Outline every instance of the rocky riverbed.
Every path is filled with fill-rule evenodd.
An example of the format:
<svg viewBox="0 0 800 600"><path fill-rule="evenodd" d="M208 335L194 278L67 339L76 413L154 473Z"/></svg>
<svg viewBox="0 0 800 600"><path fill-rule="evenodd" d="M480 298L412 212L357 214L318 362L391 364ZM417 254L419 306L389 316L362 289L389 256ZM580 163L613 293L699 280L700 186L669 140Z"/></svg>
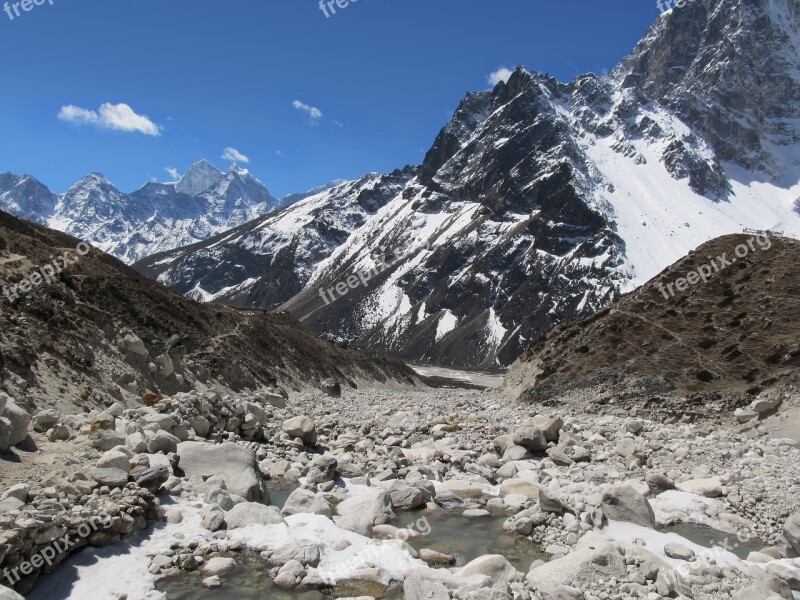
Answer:
<svg viewBox="0 0 800 600"><path fill-rule="evenodd" d="M63 534L73 534L93 514L112 514L110 523L20 578L14 586L31 598L167 598L180 595L178 580L227 598L265 576L272 592L290 598L333 597L484 600L605 600L678 598L755 600L800 597L800 452L793 441L772 436L754 420L739 424L733 415L719 422L658 424L621 409L605 415L585 414L578 404L565 403L554 409L512 403L496 391L426 389L414 392L375 390L345 391L341 397L305 393L286 396L277 390L233 397L210 391L146 398L140 407L113 406L102 412L66 415L51 411L33 415L28 448L17 446L2 464L0 567L9 570L31 564ZM478 538L472 546L496 552L463 560L445 527ZM685 536L664 527L681 523ZM0 598L15 598L12 592L0 587ZM281 490L278 507L268 490ZM797 402L791 390L781 402ZM527 559L519 543L532 548Z"/></svg>

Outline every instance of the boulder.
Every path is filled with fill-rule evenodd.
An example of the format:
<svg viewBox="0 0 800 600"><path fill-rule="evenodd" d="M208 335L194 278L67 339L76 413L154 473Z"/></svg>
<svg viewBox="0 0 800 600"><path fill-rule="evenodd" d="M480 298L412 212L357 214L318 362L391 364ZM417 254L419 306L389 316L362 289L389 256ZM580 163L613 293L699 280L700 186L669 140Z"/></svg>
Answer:
<svg viewBox="0 0 800 600"><path fill-rule="evenodd" d="M786 600L793 600L794 597L788 583L779 578L772 575L767 574L757 580L753 585L738 592L733 596L733 600L776 600L776 598L782 598Z"/></svg>
<svg viewBox="0 0 800 600"><path fill-rule="evenodd" d="M508 561L503 555L485 555L475 559L456 571L455 575L461 577L469 577L475 575L485 576L489 578L493 587L497 586L504 589L512 582L522 580L523 574L518 572Z"/></svg>
<svg viewBox="0 0 800 600"><path fill-rule="evenodd" d="M162 485L169 479L171 472L167 466L161 465L156 467L143 470L136 473L133 477L136 484L154 494L158 493Z"/></svg>
<svg viewBox="0 0 800 600"><path fill-rule="evenodd" d="M26 438L28 434L28 429L31 422L31 415L26 411L17 405L15 401L8 396L6 400L6 405L4 410L2 416L10 422L10 446L15 446L23 442Z"/></svg>
<svg viewBox="0 0 800 600"><path fill-rule="evenodd" d="M557 443L559 440L560 433L563 428L564 423L562 418L558 417L544 417L538 418L526 422L522 426L530 426L540 429L543 433L547 442Z"/></svg>
<svg viewBox="0 0 800 600"><path fill-rule="evenodd" d="M785 522L783 531L784 537L794 550L800 555L800 512L789 517Z"/></svg>
<svg viewBox="0 0 800 600"><path fill-rule="evenodd" d="M176 453L177 451L180 440L176 437L164 430L159 430L149 439L147 445L149 454L164 453L162 454Z"/></svg>
<svg viewBox="0 0 800 600"><path fill-rule="evenodd" d="M527 579L532 586L543 594L551 594L561 586L570 586L587 587L601 579L607 581L612 578L620 580L626 579L628 574L625 559L619 547L608 543L602 543L576 550L559 559L539 565L535 562L527 575Z"/></svg>
<svg viewBox="0 0 800 600"><path fill-rule="evenodd" d="M12 426L10 421L4 417L0 417L0 453L8 451L11 446L12 432Z"/></svg>
<svg viewBox="0 0 800 600"><path fill-rule="evenodd" d="M263 525L268 525L281 524L285 522L278 508L273 506L266 506L262 504L248 502L235 505L225 516L225 521L229 530L245 527L252 524Z"/></svg>
<svg viewBox="0 0 800 600"><path fill-rule="evenodd" d="M606 490L603 494L601 500L601 509L607 519L632 523L649 528L655 528L656 524L654 511L644 496L628 485L616 485Z"/></svg>
<svg viewBox="0 0 800 600"><path fill-rule="evenodd" d="M542 430L534 427L523 427L514 432L512 440L513 444L525 448L534 452L542 452L546 451L548 443Z"/></svg>
<svg viewBox="0 0 800 600"><path fill-rule="evenodd" d="M329 378L321 383L320 389L323 393L331 397L341 397L341 386L338 380L334 378Z"/></svg>
<svg viewBox="0 0 800 600"><path fill-rule="evenodd" d="M23 596L8 588L1 584L0 585L0 600L26 600Z"/></svg>
<svg viewBox="0 0 800 600"><path fill-rule="evenodd" d="M283 431L293 438L299 438L308 446L313 446L316 444L317 434L314 422L308 416L298 416L283 421Z"/></svg>
<svg viewBox="0 0 800 600"><path fill-rule="evenodd" d="M202 572L215 575L226 573L236 567L235 559L223 557L213 557L208 560L203 567Z"/></svg>
<svg viewBox="0 0 800 600"><path fill-rule="evenodd" d="M331 456L326 455L315 458L311 463L306 479L307 482L317 484L332 481L335 476L335 472L337 465L337 460Z"/></svg>
<svg viewBox="0 0 800 600"><path fill-rule="evenodd" d="M363 493L345 500L337 506L338 517L334 517L334 520L339 527L366 536L371 534L373 526L387 523L395 517L388 492L382 491Z"/></svg>
<svg viewBox="0 0 800 600"><path fill-rule="evenodd" d="M200 511L201 523L202 527L213 532L222 529L225 523L225 514L219 506L215 505L207 505Z"/></svg>
<svg viewBox="0 0 800 600"><path fill-rule="evenodd" d="M273 566L281 566L294 560L305 566L308 565L315 567L319 565L321 554L321 549L319 544L315 542L306 540L294 540L275 550L268 560L268 565Z"/></svg>
<svg viewBox="0 0 800 600"><path fill-rule="evenodd" d="M281 513L286 516L307 513L322 515L330 518L332 514L330 505L323 494L316 494L304 488L298 488L291 493L284 505Z"/></svg>
<svg viewBox="0 0 800 600"><path fill-rule="evenodd" d="M43 433L54 427L61 420L61 413L53 409L47 409L38 412L32 416L32 427L36 432Z"/></svg>
<svg viewBox="0 0 800 600"><path fill-rule="evenodd" d="M714 477L710 478L689 480L678 484L677 487L680 490L711 498L715 498L722 495L722 485L719 478Z"/></svg>
<svg viewBox="0 0 800 600"><path fill-rule="evenodd" d="M129 474L131 467L129 457L122 452L115 450L111 450L104 453L97 462L96 466L101 469L106 468L114 468L119 469Z"/></svg>
<svg viewBox="0 0 800 600"><path fill-rule="evenodd" d="M538 485L530 481L523 479L509 479L501 483L500 490L501 496L506 496L512 494L517 494L522 495L529 499L538 500L540 496L540 489Z"/></svg>
<svg viewBox="0 0 800 600"><path fill-rule="evenodd" d="M177 453L180 458L180 467L187 478L219 475L225 483L227 490L252 502L269 503L269 496L257 467L255 456L252 451L233 443L213 444L191 441L179 443Z"/></svg>
<svg viewBox="0 0 800 600"><path fill-rule="evenodd" d="M94 468L90 477L99 484L107 486L111 488L123 488L128 482L128 472L117 468Z"/></svg>
<svg viewBox="0 0 800 600"><path fill-rule="evenodd" d="M423 506L430 500L430 496L426 494L419 488L415 486L410 486L399 480L395 480L388 490L390 501L393 508L397 510L410 510Z"/></svg>
<svg viewBox="0 0 800 600"><path fill-rule="evenodd" d="M111 450L118 446L126 445L126 437L124 434L111 430L100 430L90 436L92 447L103 452Z"/></svg>
<svg viewBox="0 0 800 600"><path fill-rule="evenodd" d="M664 474L655 472L647 475L646 482L650 491L653 496L656 496L666 491L675 489L675 483L668 477Z"/></svg>
<svg viewBox="0 0 800 600"><path fill-rule="evenodd" d="M565 512L567 508L562 501L545 488L539 488L539 506L541 511L561 514Z"/></svg>
<svg viewBox="0 0 800 600"><path fill-rule="evenodd" d="M679 543L667 543L664 548L664 554L668 557L674 559L686 561L692 561L696 555L694 551Z"/></svg>

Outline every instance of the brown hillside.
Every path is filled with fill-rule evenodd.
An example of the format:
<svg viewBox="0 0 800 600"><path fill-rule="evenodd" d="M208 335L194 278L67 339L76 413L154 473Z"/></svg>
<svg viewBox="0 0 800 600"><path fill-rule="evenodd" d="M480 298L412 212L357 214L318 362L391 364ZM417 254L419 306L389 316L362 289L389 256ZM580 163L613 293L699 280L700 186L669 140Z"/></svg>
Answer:
<svg viewBox="0 0 800 600"><path fill-rule="evenodd" d="M770 249L763 249L752 235L731 235L708 242L651 281L590 318L557 326L533 345L511 366L504 386L506 391L526 401L552 402L564 394L583 396L590 403L710 412L744 404L756 394L776 384L797 380L800 366L800 241L772 237ZM680 292L674 281L713 263L720 267L723 252L732 264ZM745 258L736 258L736 247L754 241ZM766 238L761 239L764 247L769 245ZM673 284L674 297L667 285Z"/></svg>
<svg viewBox="0 0 800 600"><path fill-rule="evenodd" d="M205 386L237 391L278 386L293 388L316 386L327 377L337 377L344 385L378 381L390 385L413 385L417 379L406 365L392 360L372 359L322 341L288 314L199 304L170 291L94 248L82 258L75 249L80 240L0 212L0 376L7 391L29 406L88 407L103 406L115 400L140 397L146 389L167 394ZM3 286L19 283L66 252L77 259L49 282L42 282L16 300L3 296ZM145 348L133 353L122 342L131 333L142 339Z"/></svg>

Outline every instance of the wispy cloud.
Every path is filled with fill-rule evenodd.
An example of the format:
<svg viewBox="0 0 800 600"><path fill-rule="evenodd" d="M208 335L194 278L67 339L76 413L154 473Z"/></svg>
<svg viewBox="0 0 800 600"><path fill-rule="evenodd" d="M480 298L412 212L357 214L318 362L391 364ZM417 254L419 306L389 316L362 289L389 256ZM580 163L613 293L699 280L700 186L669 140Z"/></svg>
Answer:
<svg viewBox="0 0 800 600"><path fill-rule="evenodd" d="M172 167L165 167L165 170L170 176L173 180L177 180L180 179L180 174L178 170L176 168Z"/></svg>
<svg viewBox="0 0 800 600"><path fill-rule="evenodd" d="M285 157L285 154L280 150L276 150L276 154L280 157Z"/></svg>
<svg viewBox="0 0 800 600"><path fill-rule="evenodd" d="M246 164L250 162L249 157L245 155L236 149L232 147L226 147L223 153L221 158L224 160L238 162L246 163Z"/></svg>
<svg viewBox="0 0 800 600"><path fill-rule="evenodd" d="M488 75L487 78L488 83L493 87L502 81L503 82L507 82L510 77L513 73L513 71L505 67L501 67Z"/></svg>
<svg viewBox="0 0 800 600"><path fill-rule="evenodd" d="M323 114L319 108L306 104L298 100L292 102L292 106L296 109L306 113L309 117L312 123L316 121L321 118Z"/></svg>
<svg viewBox="0 0 800 600"><path fill-rule="evenodd" d="M146 135L155 136L160 136L160 128L156 125L146 116L137 114L128 104L122 103L117 104L103 103L97 111L83 108L73 105L62 106L57 116L61 120L79 125L90 125L103 128L128 132L138 132Z"/></svg>

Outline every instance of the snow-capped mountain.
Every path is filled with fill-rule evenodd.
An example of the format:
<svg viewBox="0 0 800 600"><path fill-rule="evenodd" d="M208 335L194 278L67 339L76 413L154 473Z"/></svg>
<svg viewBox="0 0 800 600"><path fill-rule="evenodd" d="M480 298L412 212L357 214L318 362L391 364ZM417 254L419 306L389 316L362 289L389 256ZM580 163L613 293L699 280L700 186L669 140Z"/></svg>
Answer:
<svg viewBox="0 0 800 600"><path fill-rule="evenodd" d="M461 365L508 364L529 342L559 322L594 312L651 278L708 239L750 228L800 235L800 51L800 4L795 0L716 0L695 2L660 17L629 56L606 76L587 74L565 84L521 68L490 92L468 93L420 165L385 175L371 174L304 199L287 208L193 246L150 257L136 268L197 299L289 309L321 332L348 340L357 346L414 359Z"/></svg>
<svg viewBox="0 0 800 600"><path fill-rule="evenodd" d="M9 174L0 175L0 209L81 238L127 262L134 262L154 253L192 244L262 216L285 204L271 196L266 187L246 170L234 165L225 173L205 161L201 161L191 167L179 181L174 183L148 183L132 193L122 193L100 173L91 173L76 183L60 198L30 176L19 177Z"/></svg>

